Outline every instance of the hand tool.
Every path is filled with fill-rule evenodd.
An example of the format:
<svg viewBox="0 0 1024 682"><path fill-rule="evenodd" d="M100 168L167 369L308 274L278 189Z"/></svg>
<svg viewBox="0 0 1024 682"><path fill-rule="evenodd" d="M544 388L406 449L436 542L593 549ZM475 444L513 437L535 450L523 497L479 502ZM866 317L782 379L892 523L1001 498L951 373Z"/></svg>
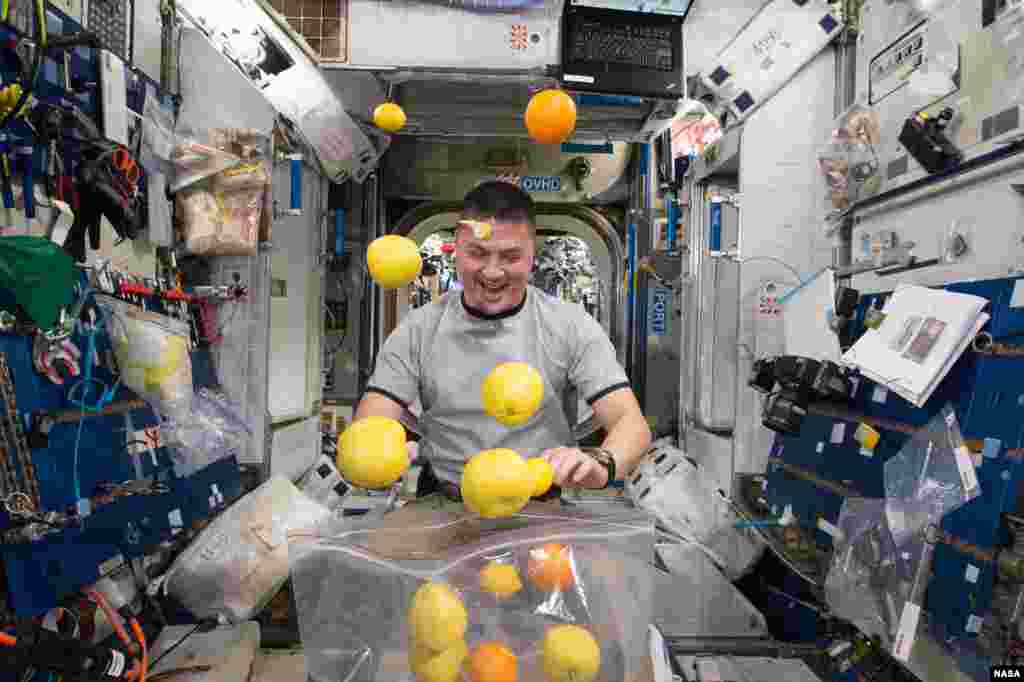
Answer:
<svg viewBox="0 0 1024 682"><path fill-rule="evenodd" d="M44 411L33 413L30 417L29 441L32 448L44 448L48 446L49 432L55 424L75 423L84 418L118 415L146 407L147 403L141 400L134 399L114 402L105 405L100 411L82 413L82 409L68 409L52 411Z"/></svg>

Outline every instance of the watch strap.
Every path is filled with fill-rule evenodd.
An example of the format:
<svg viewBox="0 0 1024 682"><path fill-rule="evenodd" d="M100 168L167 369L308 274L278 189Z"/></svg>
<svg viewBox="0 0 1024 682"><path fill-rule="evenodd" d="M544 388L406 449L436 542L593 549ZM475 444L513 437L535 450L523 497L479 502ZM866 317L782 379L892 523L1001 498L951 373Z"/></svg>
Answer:
<svg viewBox="0 0 1024 682"><path fill-rule="evenodd" d="M613 454L605 448L595 447L587 447L580 450L594 459L606 469L607 473L607 480L604 487L607 488L616 480L616 462Z"/></svg>

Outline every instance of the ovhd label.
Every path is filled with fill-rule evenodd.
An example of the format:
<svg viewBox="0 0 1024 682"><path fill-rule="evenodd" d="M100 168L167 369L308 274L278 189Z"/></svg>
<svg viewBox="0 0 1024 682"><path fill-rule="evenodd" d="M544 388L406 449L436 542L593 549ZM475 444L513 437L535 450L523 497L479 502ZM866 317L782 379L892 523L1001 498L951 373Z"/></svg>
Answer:
<svg viewBox="0 0 1024 682"><path fill-rule="evenodd" d="M520 183L521 189L527 192L560 192L562 188L561 176L526 176L521 179Z"/></svg>

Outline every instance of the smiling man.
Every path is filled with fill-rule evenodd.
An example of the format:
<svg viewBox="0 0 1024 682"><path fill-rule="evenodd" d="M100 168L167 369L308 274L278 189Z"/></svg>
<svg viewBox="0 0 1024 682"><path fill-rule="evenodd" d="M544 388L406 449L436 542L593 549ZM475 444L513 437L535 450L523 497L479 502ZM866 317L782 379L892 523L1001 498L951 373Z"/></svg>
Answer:
<svg viewBox="0 0 1024 682"><path fill-rule="evenodd" d="M384 343L378 355L375 369L354 418L376 415L397 418L418 398L421 404L419 453L426 462L418 490L421 495L439 492L456 497L463 464L479 450L509 447L525 457L544 456L553 466L557 486L598 489L629 474L650 445L651 434L612 345L602 327L580 306L551 298L528 284L534 261L536 229L534 207L528 194L508 183L488 181L467 194L457 230L455 260L463 290L410 312ZM526 362L538 370L544 381L544 399L537 413L524 425L510 429L484 413L480 386L493 367L505 362ZM607 434L601 448L584 451L577 448L563 408L565 394L573 387L587 400Z"/></svg>

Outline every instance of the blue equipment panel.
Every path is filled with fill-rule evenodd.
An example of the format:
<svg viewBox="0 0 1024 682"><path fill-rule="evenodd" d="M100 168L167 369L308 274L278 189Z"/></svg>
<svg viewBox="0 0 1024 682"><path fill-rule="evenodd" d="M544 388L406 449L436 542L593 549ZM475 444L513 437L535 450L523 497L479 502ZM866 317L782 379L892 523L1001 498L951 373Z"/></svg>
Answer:
<svg viewBox="0 0 1024 682"><path fill-rule="evenodd" d="M66 51L55 51L43 59L39 74L33 88L33 97L44 103L63 106L73 105L91 119L102 130L100 74L99 53L95 48L79 46ZM126 65L127 108L138 115L142 115L147 94L152 94L169 112L174 110L174 98L160 90L158 84L139 70ZM47 12L48 35L53 36L74 34L83 29L80 24L59 10L48 5ZM14 146L32 146L34 136L30 128L19 118L10 122L7 132L9 142L0 147L0 151L9 153ZM79 145L75 139L67 137L60 146L60 153L65 166L66 174L72 176L80 158ZM15 61L9 54L0 58L0 87L19 82L19 70ZM37 147L30 159L37 178L41 178L46 171L48 163L45 150ZM0 23L0 44L8 44L21 35L12 27ZM15 155L10 158L13 167L12 171L17 178L29 157ZM141 173L137 187L144 197L146 189L145 173ZM26 64L23 70L30 70Z"/></svg>
<svg viewBox="0 0 1024 682"><path fill-rule="evenodd" d="M161 447L155 451L156 466L148 454L142 454L143 475L165 482L170 492L161 495L124 497L101 507L83 520L82 528L70 528L30 544L3 546L3 556L7 573L10 604L18 615L36 615L55 606L60 599L94 582L117 561L143 556L184 528L218 513L242 494L238 462L233 456L213 464L186 479L175 478L167 450ZM47 447L31 451L44 510L65 511L76 504L75 465L76 439L78 487L86 498L103 482L119 483L136 478L132 458L127 453L124 415L88 417L79 423L53 425ZM37 375L32 366L30 341L24 337L0 336L0 352L6 353L14 381L19 414L26 420L33 411L75 408L67 400L67 388L54 385ZM211 365L205 351L194 352L193 377L196 388L216 384L216 378L207 370ZM140 429L156 424L156 417L150 408L132 411L133 428ZM110 386L114 379L101 368L94 368L94 376ZM126 400L136 396L122 388L114 400ZM211 505L211 487L215 486L222 496Z"/></svg>
<svg viewBox="0 0 1024 682"><path fill-rule="evenodd" d="M940 525L947 533L987 551L1006 541L1002 536L1001 514L1015 510L1018 489L1024 478L1020 452L1009 452L1024 446L1024 357L984 355L967 350L923 408L918 408L860 376L850 408L855 413L919 427L928 423L947 403L953 406L965 440L997 439L977 470L982 495L945 517ZM865 497L884 497L884 463L899 452L909 435L879 428L881 439L874 451L866 457L853 435L859 423L808 414L799 436L777 435L770 459L764 498L779 513L789 504L800 520L813 522L820 517L835 524L844 498L821 486L792 476L771 462L783 462L803 469L828 482L840 484ZM941 543L936 550L925 606L933 632L941 633L940 640L977 638L968 628L972 615L982 619L991 607L996 567ZM949 284L944 289L988 298L991 319L985 329L998 342L1013 344L1024 338L1024 308L1010 308L1015 287L1023 278ZM854 319L854 339L862 335L865 311L873 305L881 309L888 294L864 296ZM821 547L830 548L831 537L818 530L815 538Z"/></svg>

